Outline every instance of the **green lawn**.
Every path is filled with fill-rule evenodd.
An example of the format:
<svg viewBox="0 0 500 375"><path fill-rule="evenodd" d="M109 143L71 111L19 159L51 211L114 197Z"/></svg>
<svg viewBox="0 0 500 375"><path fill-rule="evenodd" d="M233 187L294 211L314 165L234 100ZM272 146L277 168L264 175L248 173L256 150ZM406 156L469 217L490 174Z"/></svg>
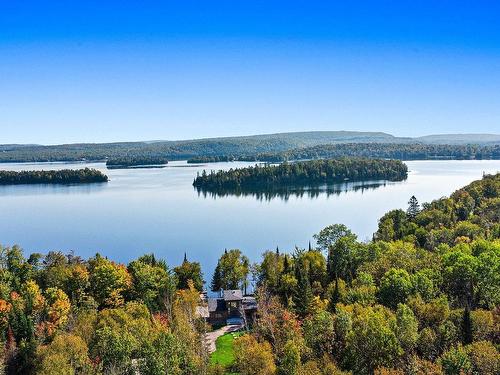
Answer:
<svg viewBox="0 0 500 375"><path fill-rule="evenodd" d="M234 362L234 350L233 346L234 338L242 335L242 333L239 332L235 333L229 333L219 337L216 341L216 350L211 356L211 363L217 363L225 367L231 366Z"/></svg>

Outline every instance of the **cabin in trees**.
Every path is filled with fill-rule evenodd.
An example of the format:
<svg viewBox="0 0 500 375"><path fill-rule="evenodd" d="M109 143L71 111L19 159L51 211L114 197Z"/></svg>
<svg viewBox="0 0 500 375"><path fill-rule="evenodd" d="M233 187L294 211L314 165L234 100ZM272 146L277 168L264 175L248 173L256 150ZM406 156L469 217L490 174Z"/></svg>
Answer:
<svg viewBox="0 0 500 375"><path fill-rule="evenodd" d="M255 316L257 309L257 304L254 296L243 296L242 290L221 290L213 297L205 297L205 306L198 309L200 315L206 319L207 323L214 325L236 325L251 324Z"/></svg>

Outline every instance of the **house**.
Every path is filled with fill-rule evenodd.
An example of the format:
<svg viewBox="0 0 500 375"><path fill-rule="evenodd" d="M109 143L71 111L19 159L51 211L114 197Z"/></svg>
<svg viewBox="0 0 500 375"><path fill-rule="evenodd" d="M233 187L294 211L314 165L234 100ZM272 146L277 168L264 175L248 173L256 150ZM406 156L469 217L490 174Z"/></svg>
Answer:
<svg viewBox="0 0 500 375"><path fill-rule="evenodd" d="M225 325L238 324L236 325L250 324L253 322L257 309L257 304L255 298L252 296L243 296L242 290L221 290L213 297L206 297L206 306L204 307L200 306L198 310L199 314L206 319L207 323L214 325Z"/></svg>

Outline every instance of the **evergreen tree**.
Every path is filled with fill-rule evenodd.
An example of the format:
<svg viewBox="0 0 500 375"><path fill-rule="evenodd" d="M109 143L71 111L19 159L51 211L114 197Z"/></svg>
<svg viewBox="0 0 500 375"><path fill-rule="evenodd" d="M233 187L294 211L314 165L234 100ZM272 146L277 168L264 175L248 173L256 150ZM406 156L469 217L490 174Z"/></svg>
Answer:
<svg viewBox="0 0 500 375"><path fill-rule="evenodd" d="M338 283L338 279L336 279L334 289L331 296L328 307L329 307L329 309L332 313L336 313L337 311L336 306L340 299L340 296Z"/></svg>
<svg viewBox="0 0 500 375"><path fill-rule="evenodd" d="M465 308L464 311L462 321L462 336L463 344L466 345L471 344L473 340L472 327L472 323L469 304L467 303Z"/></svg>
<svg viewBox="0 0 500 375"><path fill-rule="evenodd" d="M416 197L414 196L412 196L409 201L408 204L409 206L407 210L407 216L410 220L414 220L420 211L420 206L418 201Z"/></svg>
<svg viewBox="0 0 500 375"><path fill-rule="evenodd" d="M297 282L297 286L296 291L294 297L294 303L296 311L299 316L303 318L308 314L313 298L312 290L309 278L307 273L303 266L299 262L296 264L295 271Z"/></svg>
<svg viewBox="0 0 500 375"><path fill-rule="evenodd" d="M211 289L212 291L216 291L220 290L222 286L221 273L220 266L220 262L218 262L213 275L211 283Z"/></svg>

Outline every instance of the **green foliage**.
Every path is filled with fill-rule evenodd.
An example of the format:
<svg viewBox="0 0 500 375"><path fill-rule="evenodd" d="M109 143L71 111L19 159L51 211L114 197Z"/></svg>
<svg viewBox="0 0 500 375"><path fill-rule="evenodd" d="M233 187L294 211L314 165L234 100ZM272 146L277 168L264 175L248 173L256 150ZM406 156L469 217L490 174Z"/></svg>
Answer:
<svg viewBox="0 0 500 375"><path fill-rule="evenodd" d="M194 287L201 292L203 288L204 281L203 280L203 274L201 268L200 262L189 262L186 258L181 265L174 268L174 272L177 278L177 289L187 289L189 281L190 279L193 283Z"/></svg>
<svg viewBox="0 0 500 375"><path fill-rule="evenodd" d="M137 154L130 155L130 154L108 158L105 165L109 168L122 168L143 166L147 166L164 165L169 163L167 157L161 155Z"/></svg>
<svg viewBox="0 0 500 375"><path fill-rule="evenodd" d="M148 256L144 256L135 261L131 262L128 266L128 271L132 278L132 286L130 290L131 300L142 300L150 310L154 312L158 311L165 307L165 298L171 299L175 289L175 283L165 263L156 261L153 255Z"/></svg>
<svg viewBox="0 0 500 375"><path fill-rule="evenodd" d="M283 356L280 360L280 364L278 368L278 374L285 375L297 375L301 364L300 351L295 342L289 341L285 344Z"/></svg>
<svg viewBox="0 0 500 375"><path fill-rule="evenodd" d="M303 331L305 342L308 348L310 348L317 357L321 357L326 354L332 354L333 352L335 340L335 319L333 315L325 311L319 311L319 312L307 318L303 323Z"/></svg>
<svg viewBox="0 0 500 375"><path fill-rule="evenodd" d="M84 169L75 170L71 169L57 170L43 170L23 171L19 172L13 171L0 171L0 185L36 184L66 184L89 183L97 183L108 182L108 177L101 172L95 169L84 168Z"/></svg>
<svg viewBox="0 0 500 375"><path fill-rule="evenodd" d="M359 373L370 373L376 368L384 366L391 367L404 352L399 342L395 331L397 324L393 313L381 307L374 308L365 308L355 312L353 319L352 328L347 337L347 351L349 354L349 365Z"/></svg>
<svg viewBox="0 0 500 375"><path fill-rule="evenodd" d="M379 297L381 302L386 306L394 308L400 303L404 303L413 290L413 286L411 278L407 271L403 269L396 269L392 268L384 274L380 282Z"/></svg>
<svg viewBox="0 0 500 375"><path fill-rule="evenodd" d="M321 230L318 234L314 235L314 237L320 250L324 251L328 251L332 247L342 238L351 238L354 240L356 239L356 235L351 232L344 224L333 224Z"/></svg>
<svg viewBox="0 0 500 375"><path fill-rule="evenodd" d="M131 285L131 278L129 273L125 267L114 263L105 258L102 257L98 254L97 256L89 261L90 275L90 287L93 295L98 304L103 307L108 306L113 307L122 305L124 301L124 293L127 292Z"/></svg>
<svg viewBox="0 0 500 375"><path fill-rule="evenodd" d="M241 375L251 375L255 374L264 375L273 375L276 370L271 346L267 341L259 342L251 335L246 335L237 339L234 344L235 346L235 357L236 367Z"/></svg>
<svg viewBox="0 0 500 375"><path fill-rule="evenodd" d="M440 358L440 362L446 375L456 375L467 374L471 373L472 368L472 364L466 350L462 346L458 346L452 348L444 353Z"/></svg>
<svg viewBox="0 0 500 375"><path fill-rule="evenodd" d="M236 249L234 249L225 252L218 261L212 280L211 287L212 291L218 291L221 289L246 289L248 281L249 267L249 261L247 257L242 254L240 250Z"/></svg>
<svg viewBox="0 0 500 375"><path fill-rule="evenodd" d="M406 353L411 353L415 349L419 335L418 334L418 322L413 312L407 305L403 304L399 304L397 307L396 316L396 333L402 348L404 349Z"/></svg>

